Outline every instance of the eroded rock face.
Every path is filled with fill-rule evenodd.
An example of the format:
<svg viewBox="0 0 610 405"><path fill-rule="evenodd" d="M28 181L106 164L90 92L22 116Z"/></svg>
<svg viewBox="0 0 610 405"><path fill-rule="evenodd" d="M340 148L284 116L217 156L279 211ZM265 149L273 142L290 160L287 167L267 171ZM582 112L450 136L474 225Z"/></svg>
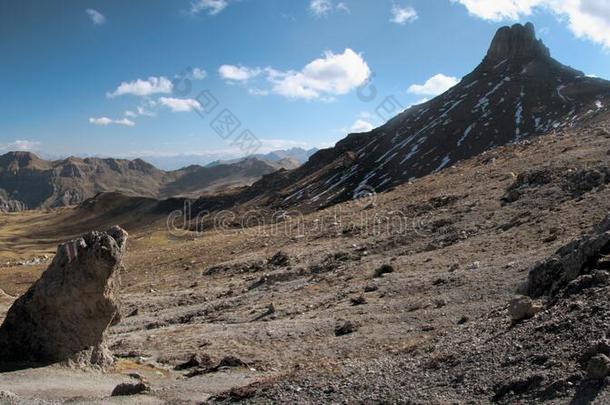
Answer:
<svg viewBox="0 0 610 405"><path fill-rule="evenodd" d="M555 255L540 263L530 270L528 277L527 292L530 297L539 297L545 295L554 295L567 285L572 289L579 286L571 283L580 277L587 277L577 282L584 288L588 287L584 283L589 277L592 284L603 284L605 275L599 272L609 269L610 263L606 257L610 252L610 215L596 227L594 234L576 240L560 248Z"/></svg>
<svg viewBox="0 0 610 405"><path fill-rule="evenodd" d="M78 366L93 365L105 367L113 363L113 359L104 342L106 330L118 317L118 276L126 246L127 232L116 226L105 232L91 232L73 241L60 245L54 260L38 281L22 296L11 307L4 322L0 328L0 361L52 363L64 361Z"/></svg>
<svg viewBox="0 0 610 405"><path fill-rule="evenodd" d="M546 58L550 58L550 50L543 44L541 40L537 40L534 26L531 22L524 25L516 24L511 27L503 27L498 30L493 40L487 55L491 60L498 61L509 58L516 58L531 59L539 57Z"/></svg>

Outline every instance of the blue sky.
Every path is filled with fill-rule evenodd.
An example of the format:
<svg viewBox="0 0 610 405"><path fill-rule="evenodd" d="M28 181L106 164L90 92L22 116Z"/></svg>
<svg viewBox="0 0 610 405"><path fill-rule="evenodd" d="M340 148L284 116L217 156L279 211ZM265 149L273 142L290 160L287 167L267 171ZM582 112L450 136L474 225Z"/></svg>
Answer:
<svg viewBox="0 0 610 405"><path fill-rule="evenodd" d="M137 1L31 0L0 0L0 112L0 151L28 149L58 156L77 154L113 156L139 156L187 154L214 154L230 156L248 150L238 139L257 139L260 152L294 146L328 147L352 130L363 130L383 123L375 110L388 96L404 107L434 96L472 70L482 59L497 27L518 21L532 21L555 58L592 75L610 78L610 2L603 0L385 0L141 0ZM241 124L231 135L214 129L211 123L226 108ZM216 110L208 112L197 98L204 90L218 102ZM189 93L177 90L176 78L188 79L193 88ZM373 85L377 96L370 96Z"/></svg>

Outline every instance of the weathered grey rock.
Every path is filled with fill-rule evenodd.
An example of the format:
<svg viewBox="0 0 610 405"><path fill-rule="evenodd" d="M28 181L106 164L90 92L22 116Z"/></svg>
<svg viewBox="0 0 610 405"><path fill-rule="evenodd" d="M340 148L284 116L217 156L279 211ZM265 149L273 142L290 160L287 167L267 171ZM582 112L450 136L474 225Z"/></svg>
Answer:
<svg viewBox="0 0 610 405"><path fill-rule="evenodd" d="M113 359L104 342L106 330L118 316L118 276L126 244L127 232L116 226L105 232L91 232L76 240L60 245L53 261L41 277L24 295L17 299L9 310L0 330L0 361L52 363L64 361L77 366L94 365L105 367L113 363Z"/></svg>
<svg viewBox="0 0 610 405"><path fill-rule="evenodd" d="M592 357L589 361L587 365L587 377L590 379L597 380L602 379L609 375L610 375L610 358L603 354L599 354Z"/></svg>
<svg viewBox="0 0 610 405"><path fill-rule="evenodd" d="M528 278L527 294L532 297L538 297L544 295L554 295L562 288L580 276L584 274L588 266L594 265L596 260L610 248L610 221L607 217L596 227L593 235L583 237L568 244L559 249L555 255L540 263L530 270ZM600 274L597 278L604 278Z"/></svg>
<svg viewBox="0 0 610 405"><path fill-rule="evenodd" d="M18 404L18 399L17 395L9 391L0 391L0 404L5 405L14 405Z"/></svg>
<svg viewBox="0 0 610 405"><path fill-rule="evenodd" d="M357 326L353 323L350 321L345 321L335 327L335 336L342 336L353 333L357 330Z"/></svg>
<svg viewBox="0 0 610 405"><path fill-rule="evenodd" d="M285 252L279 251L269 260L269 264L270 264L274 266L288 266L290 263L290 259L288 255Z"/></svg>
<svg viewBox="0 0 610 405"><path fill-rule="evenodd" d="M532 317L542 310L542 306L534 301L528 297L524 296L517 296L511 300L509 307L509 314L512 320L516 322L521 320L528 319Z"/></svg>
<svg viewBox="0 0 610 405"><path fill-rule="evenodd" d="M136 383L122 383L116 386L110 396L127 396L141 394L146 393L151 390L147 383L141 382Z"/></svg>

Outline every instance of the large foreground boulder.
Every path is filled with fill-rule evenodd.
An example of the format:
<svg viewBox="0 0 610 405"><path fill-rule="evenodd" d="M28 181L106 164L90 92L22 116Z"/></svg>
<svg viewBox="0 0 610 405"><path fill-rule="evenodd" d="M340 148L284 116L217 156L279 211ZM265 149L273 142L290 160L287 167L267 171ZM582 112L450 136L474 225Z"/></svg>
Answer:
<svg viewBox="0 0 610 405"><path fill-rule="evenodd" d="M107 328L118 319L118 276L126 246L127 232L116 226L105 232L91 232L76 240L60 245L54 260L36 283L12 305L0 330L0 362L29 362L44 363L65 362L80 366L93 365L105 367L113 363L113 359L104 342Z"/></svg>

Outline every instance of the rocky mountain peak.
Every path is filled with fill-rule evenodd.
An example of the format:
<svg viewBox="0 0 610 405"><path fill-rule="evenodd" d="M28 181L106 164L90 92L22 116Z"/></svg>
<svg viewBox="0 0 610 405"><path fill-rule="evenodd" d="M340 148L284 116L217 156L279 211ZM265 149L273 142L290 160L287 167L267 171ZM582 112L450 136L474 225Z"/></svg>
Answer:
<svg viewBox="0 0 610 405"><path fill-rule="evenodd" d="M267 193L271 187L282 188L282 196L275 201L283 208L292 204L308 204L319 207L352 198L362 190L382 191L411 180L437 172L498 146L524 141L534 136L576 126L605 112L610 104L610 82L588 77L582 73L553 59L548 48L537 37L532 23L499 29L485 58L472 72L464 76L458 84L437 97L422 104L412 106L369 133L353 134L338 142L334 148L323 150L312 156L309 162L287 175L280 173L273 179L265 178L255 185L261 193Z"/></svg>
<svg viewBox="0 0 610 405"><path fill-rule="evenodd" d="M487 54L487 59L496 62L508 59L513 60L529 60L537 58L550 58L550 51L541 40L536 38L535 28L533 24L528 22L525 25L517 24L500 28L495 35Z"/></svg>

